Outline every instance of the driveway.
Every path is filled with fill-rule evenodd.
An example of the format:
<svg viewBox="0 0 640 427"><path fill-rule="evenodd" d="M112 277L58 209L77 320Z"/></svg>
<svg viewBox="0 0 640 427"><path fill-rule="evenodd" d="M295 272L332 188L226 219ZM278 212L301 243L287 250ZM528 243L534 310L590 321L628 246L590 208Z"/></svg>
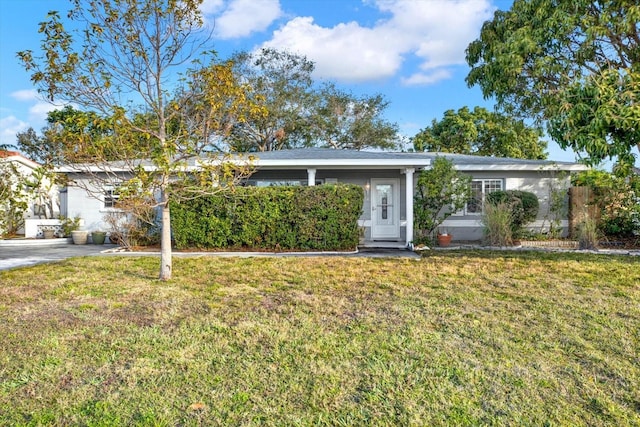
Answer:
<svg viewBox="0 0 640 427"><path fill-rule="evenodd" d="M0 270L4 270L17 267L28 266L46 262L57 261L72 257L94 255L98 254L102 251L115 247L114 245L79 245L67 244L63 242L60 244L39 244L39 242L20 244L5 244L0 241Z"/></svg>

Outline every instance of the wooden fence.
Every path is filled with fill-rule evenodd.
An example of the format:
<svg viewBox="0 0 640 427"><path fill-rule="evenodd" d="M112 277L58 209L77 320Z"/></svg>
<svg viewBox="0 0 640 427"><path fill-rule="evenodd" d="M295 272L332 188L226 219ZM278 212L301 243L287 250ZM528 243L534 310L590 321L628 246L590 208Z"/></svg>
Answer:
<svg viewBox="0 0 640 427"><path fill-rule="evenodd" d="M584 220L590 218L599 223L601 216L601 207L597 204L594 192L592 188L585 186L578 187L571 187L569 190L569 237L575 237L577 228Z"/></svg>

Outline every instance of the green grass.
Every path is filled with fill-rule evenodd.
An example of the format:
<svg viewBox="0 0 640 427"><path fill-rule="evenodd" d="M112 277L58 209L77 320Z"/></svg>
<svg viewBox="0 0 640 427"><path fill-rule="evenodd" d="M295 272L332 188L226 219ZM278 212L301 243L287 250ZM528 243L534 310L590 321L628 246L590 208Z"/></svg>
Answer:
<svg viewBox="0 0 640 427"><path fill-rule="evenodd" d="M0 425L186 425L346 425L489 425L640 426L640 262L637 258L573 254L457 252L435 254L420 260L348 258L176 258L172 283L155 281L159 262L156 258L103 257L76 259L0 273Z"/></svg>

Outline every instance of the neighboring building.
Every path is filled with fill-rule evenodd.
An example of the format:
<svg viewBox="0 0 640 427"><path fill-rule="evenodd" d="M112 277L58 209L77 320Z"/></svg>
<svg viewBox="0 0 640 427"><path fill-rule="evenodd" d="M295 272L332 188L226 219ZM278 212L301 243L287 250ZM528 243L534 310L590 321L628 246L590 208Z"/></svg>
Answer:
<svg viewBox="0 0 640 427"><path fill-rule="evenodd" d="M314 185L334 183L348 183L360 185L364 189L365 199L359 225L364 228L365 241L369 243L388 242L402 247L413 240L413 198L416 175L421 170L430 166L437 153L382 152L342 150L311 148L254 153L256 170L246 181L245 185L267 186L272 185ZM543 226L544 216L548 209L549 190L550 184L557 188L569 185L568 173L585 170L586 166L574 163L485 157L449 154L439 154L452 160L457 169L473 177L472 186L475 196L464 210L449 218L444 224L453 235L455 240L477 240L482 238L481 212L484 195L495 190L519 189L535 193L540 201L540 212L536 226ZM92 197L78 186L70 186L67 191L67 211L69 216L81 216L89 230L105 228L104 215L118 209L114 207L117 195L110 189L105 189L98 198ZM83 179L74 172L73 166L59 169L73 180ZM566 217L563 226L567 226Z"/></svg>
<svg viewBox="0 0 640 427"><path fill-rule="evenodd" d="M6 166L10 165L20 177L16 179L15 185L19 185L23 200L27 203L27 208L22 214L22 220L38 218L57 218L60 214L60 198L59 190L56 185L43 175L39 164L25 157L16 151L12 151L0 150L0 162ZM25 234L24 226L17 230L18 234ZM19 180L21 184L16 184Z"/></svg>

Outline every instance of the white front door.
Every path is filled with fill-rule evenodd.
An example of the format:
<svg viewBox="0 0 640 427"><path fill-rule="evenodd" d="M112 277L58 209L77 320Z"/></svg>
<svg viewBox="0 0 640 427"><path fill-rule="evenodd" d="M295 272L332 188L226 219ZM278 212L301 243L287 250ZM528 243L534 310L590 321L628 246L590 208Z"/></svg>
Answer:
<svg viewBox="0 0 640 427"><path fill-rule="evenodd" d="M372 179L371 182L372 195L371 200L371 216L372 220L371 237L374 240L396 240L400 238L400 184L399 179Z"/></svg>

